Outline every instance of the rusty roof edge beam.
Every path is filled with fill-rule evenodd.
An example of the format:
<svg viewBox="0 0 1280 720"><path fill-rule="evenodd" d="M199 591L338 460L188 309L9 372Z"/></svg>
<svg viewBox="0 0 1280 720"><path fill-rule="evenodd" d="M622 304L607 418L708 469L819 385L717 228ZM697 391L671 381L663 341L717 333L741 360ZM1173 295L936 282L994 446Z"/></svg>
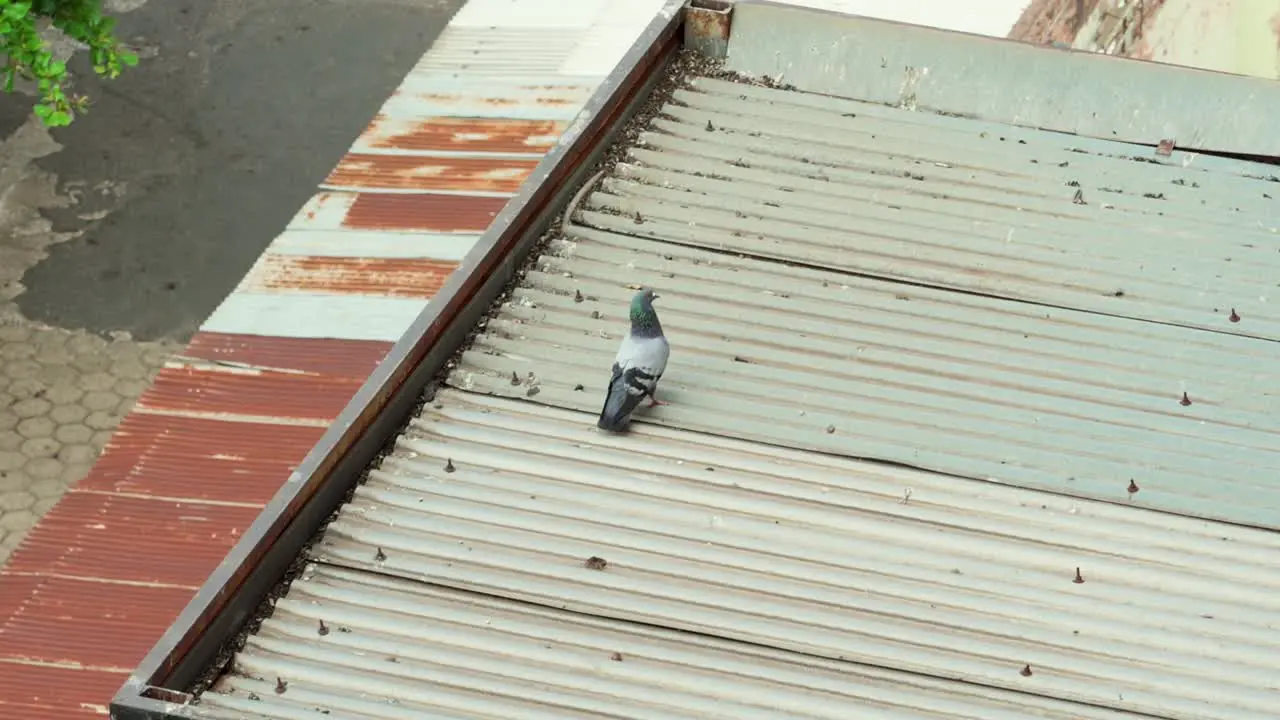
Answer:
<svg viewBox="0 0 1280 720"><path fill-rule="evenodd" d="M761 0L739 0L734 3L733 32L729 40L726 69L757 77L767 77L803 91L1017 126L1148 146L1173 137L1181 149L1255 156L1280 156L1280 135L1274 134L1274 118L1280 115L1280 83L1267 79L1086 52L1067 52L1010 39L988 37Z"/></svg>
<svg viewBox="0 0 1280 720"><path fill-rule="evenodd" d="M670 0L648 25L618 65L600 85L568 129L500 213L440 291L397 342L314 447L119 690L110 705L113 720L154 720L192 717L188 688L251 616L310 539L405 420L423 392L520 267L527 254L627 120L637 110L680 47L684 0Z"/></svg>

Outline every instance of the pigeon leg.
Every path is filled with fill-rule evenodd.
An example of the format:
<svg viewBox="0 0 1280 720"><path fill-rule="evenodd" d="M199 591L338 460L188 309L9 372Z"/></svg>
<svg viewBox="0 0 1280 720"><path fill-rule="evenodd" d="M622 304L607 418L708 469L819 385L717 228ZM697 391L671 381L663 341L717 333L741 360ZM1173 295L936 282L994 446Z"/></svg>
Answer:
<svg viewBox="0 0 1280 720"><path fill-rule="evenodd" d="M652 407L669 405L670 403L665 401L661 401L657 400L656 395L650 392L649 397L649 402L648 407L652 408Z"/></svg>

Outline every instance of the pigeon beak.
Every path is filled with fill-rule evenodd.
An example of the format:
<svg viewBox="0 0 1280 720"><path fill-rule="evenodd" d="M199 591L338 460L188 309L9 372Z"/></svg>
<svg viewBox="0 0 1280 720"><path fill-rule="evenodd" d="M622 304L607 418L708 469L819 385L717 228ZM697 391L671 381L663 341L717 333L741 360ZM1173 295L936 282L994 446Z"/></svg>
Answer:
<svg viewBox="0 0 1280 720"><path fill-rule="evenodd" d="M655 300L660 298L661 296L657 293L656 292L652 294L652 298L655 299Z"/></svg>

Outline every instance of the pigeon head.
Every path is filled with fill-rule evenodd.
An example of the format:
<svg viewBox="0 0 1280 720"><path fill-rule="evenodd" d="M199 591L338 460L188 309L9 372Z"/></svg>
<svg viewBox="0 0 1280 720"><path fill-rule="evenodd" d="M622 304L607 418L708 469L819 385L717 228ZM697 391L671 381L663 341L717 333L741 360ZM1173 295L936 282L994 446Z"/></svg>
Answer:
<svg viewBox="0 0 1280 720"><path fill-rule="evenodd" d="M652 288L643 288L634 295L630 308L631 331L633 335L657 337L663 333L656 312L653 307L653 300L660 297Z"/></svg>

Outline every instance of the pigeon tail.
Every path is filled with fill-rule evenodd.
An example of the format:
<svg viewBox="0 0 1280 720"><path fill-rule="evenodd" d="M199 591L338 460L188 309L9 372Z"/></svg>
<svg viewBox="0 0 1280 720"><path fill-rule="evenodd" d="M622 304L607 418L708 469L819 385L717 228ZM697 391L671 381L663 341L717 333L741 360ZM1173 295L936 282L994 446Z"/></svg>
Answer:
<svg viewBox="0 0 1280 720"><path fill-rule="evenodd" d="M636 408L648 393L642 388L636 386L634 377L628 378L633 372L623 373L621 369L616 368L609 383L609 393L604 398L604 406L600 411L600 419L595 421L595 427L613 432L619 432L627 427Z"/></svg>

